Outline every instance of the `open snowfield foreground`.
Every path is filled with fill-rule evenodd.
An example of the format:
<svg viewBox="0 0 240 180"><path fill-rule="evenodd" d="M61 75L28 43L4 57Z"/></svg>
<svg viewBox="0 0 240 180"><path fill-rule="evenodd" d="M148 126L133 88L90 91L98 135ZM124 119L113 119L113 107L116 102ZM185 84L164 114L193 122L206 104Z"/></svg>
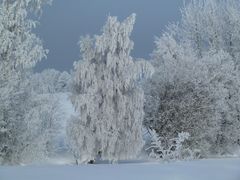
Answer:
<svg viewBox="0 0 240 180"><path fill-rule="evenodd" d="M129 180L197 180L240 180L240 159L226 159L222 160L204 160L188 162L181 162L158 164L160 163L136 163L122 164L108 165L110 164L102 165L88 165L74 166L66 165L58 166L54 165L40 166L3 167L0 167L0 180Z"/></svg>

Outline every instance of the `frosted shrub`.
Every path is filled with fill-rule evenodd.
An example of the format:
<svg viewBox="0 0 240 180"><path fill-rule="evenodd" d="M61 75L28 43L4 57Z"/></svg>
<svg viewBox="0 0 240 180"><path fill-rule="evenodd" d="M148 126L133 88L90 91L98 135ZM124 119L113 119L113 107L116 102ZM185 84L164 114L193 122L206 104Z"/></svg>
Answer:
<svg viewBox="0 0 240 180"><path fill-rule="evenodd" d="M145 150L149 153L149 157L153 159L166 161L175 160L189 159L193 159L193 153L190 149L185 147L184 144L189 138L190 136L190 134L185 132L178 133L178 135L176 138L168 139L159 136L154 130L150 130L149 132L151 137L151 145Z"/></svg>

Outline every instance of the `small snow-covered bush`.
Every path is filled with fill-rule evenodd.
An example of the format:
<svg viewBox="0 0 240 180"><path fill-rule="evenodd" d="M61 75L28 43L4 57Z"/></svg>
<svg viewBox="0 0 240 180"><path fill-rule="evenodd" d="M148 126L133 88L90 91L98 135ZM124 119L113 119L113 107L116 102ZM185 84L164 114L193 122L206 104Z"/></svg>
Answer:
<svg viewBox="0 0 240 180"><path fill-rule="evenodd" d="M184 142L188 140L190 136L190 134L186 132L182 132L177 134L179 135L175 138L169 139L162 137L161 137L157 134L155 130L149 130L149 131L151 138L151 142L150 147L149 147L145 150L149 153L149 157L152 159L167 161L174 160L193 159L194 159L194 155L193 151L188 148L187 149L184 145Z"/></svg>

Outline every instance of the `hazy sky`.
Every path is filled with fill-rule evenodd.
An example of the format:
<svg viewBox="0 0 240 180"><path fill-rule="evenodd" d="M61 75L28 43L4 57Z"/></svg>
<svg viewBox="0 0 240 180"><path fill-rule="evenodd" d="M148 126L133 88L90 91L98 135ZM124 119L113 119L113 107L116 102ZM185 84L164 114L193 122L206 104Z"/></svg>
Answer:
<svg viewBox="0 0 240 180"><path fill-rule="evenodd" d="M87 34L91 35L96 34L100 34L101 29L105 22L108 15L114 16L118 16L121 21L132 13L136 13L137 17L136 22L132 36L135 44L133 53L131 54L135 57L139 57L148 58L154 47L154 37L159 36L169 22L177 21L180 17L180 12L179 8L183 5L182 0L54 0L52 6L44 8L43 14L40 21L40 25L37 30L37 34L40 36L44 43L45 48L49 49L48 59L39 63L36 70L40 71L46 68L54 68L60 70L65 70L69 71L72 67L74 61L79 60L79 48L77 44L80 37Z"/></svg>

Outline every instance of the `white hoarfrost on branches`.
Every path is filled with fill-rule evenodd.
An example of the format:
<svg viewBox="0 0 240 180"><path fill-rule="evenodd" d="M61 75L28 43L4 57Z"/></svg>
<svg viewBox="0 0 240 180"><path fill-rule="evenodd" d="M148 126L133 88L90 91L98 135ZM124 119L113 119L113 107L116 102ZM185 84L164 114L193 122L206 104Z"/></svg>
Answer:
<svg viewBox="0 0 240 180"><path fill-rule="evenodd" d="M167 137L170 139L177 136L176 132L187 132L191 135L185 144L193 150L200 150L201 156L205 157L214 154L232 154L239 146L240 139L239 134L240 126L239 71L239 24L240 15L239 10L240 2L235 0L192 0L186 4L182 10L182 20L177 24L173 24L169 25L166 31L161 37L156 40L156 48L153 53L153 63L156 68L156 72L151 80L145 86L146 98L144 123L146 127L153 129L161 136Z"/></svg>
<svg viewBox="0 0 240 180"><path fill-rule="evenodd" d="M1 37L0 40L1 47L0 51L1 55L1 60L6 64L12 69L23 68L30 68L36 65L37 62L46 57L47 51L43 49L41 40L37 36L31 32L33 28L35 28L37 22L32 20L28 18L29 13L29 9L36 5L37 7L41 1L37 0L35 4L35 0L27 0L29 1L21 0L10 1L8 0L2 0L0 8L0 23L1 21L0 30Z"/></svg>
<svg viewBox="0 0 240 180"><path fill-rule="evenodd" d="M39 12L43 3L51 2L44 0L1 0L0 3L0 78L0 144L0 164L7 163L20 163L22 158L20 152L22 152L25 148L26 139L18 137L29 137L24 135L28 133L25 129L26 125L33 119L26 119L26 113L30 111L32 95L28 88L28 83L27 78L31 72L31 70L41 59L46 57L47 51L43 48L41 40L31 31L36 27L36 22L29 18L30 16L30 12Z"/></svg>
<svg viewBox="0 0 240 180"><path fill-rule="evenodd" d="M220 125L220 130L218 134L217 144L219 153L223 154L226 153L234 153L235 149L239 148L240 142L239 134L240 126L240 116L239 75L240 41L239 23L240 15L239 11L240 5L239 0L192 0L182 9L182 20L180 24L180 31L178 32L181 36L181 42L189 42L191 46L195 46L195 51L201 55L203 62L214 66L208 69L212 74L211 80L209 83L217 92L215 93L218 98L218 104L215 111L219 114Z"/></svg>
<svg viewBox="0 0 240 180"><path fill-rule="evenodd" d="M31 76L30 85L31 89L35 92L39 94L45 94L52 93L50 94L57 93L62 93L69 92L70 90L71 75L67 72L66 71L62 72L52 69L47 69L39 73L35 73Z"/></svg>
<svg viewBox="0 0 240 180"><path fill-rule="evenodd" d="M174 160L179 159L188 159L193 158L193 154L191 150L187 148L184 148L183 143L185 143L185 141L189 139L189 133L184 132L178 133L177 137L176 138L168 139L159 136L155 131L156 130L149 130L149 131L151 138L151 146L146 149L149 153L149 157L154 159L166 161Z"/></svg>
<svg viewBox="0 0 240 180"><path fill-rule="evenodd" d="M103 29L102 35L97 35L92 38L88 36L80 40L80 47L82 58L80 61L75 63L75 69L73 86L73 90L71 98L74 106L79 115L72 118L69 122L67 131L70 147L76 159L82 162L86 162L93 160L99 157L103 160L115 161L123 159L128 159L135 158L141 150L143 145L142 132L143 111L144 95L142 90L139 85L139 81L152 75L153 69L151 65L145 61L141 60L135 60L129 55L133 47L133 42L129 39L132 32L135 20L135 13L121 23L114 17L109 17Z"/></svg>
<svg viewBox="0 0 240 180"><path fill-rule="evenodd" d="M32 98L30 104L29 110L26 114L24 125L24 129L21 129L26 133L22 133L17 137L23 140L21 146L17 146L15 150L18 154L16 155L21 157L20 162L25 163L29 163L36 161L43 160L52 155L57 151L57 135L59 134L62 127L60 123L63 121L63 111L60 106L60 100L56 95L52 94L35 94Z"/></svg>
<svg viewBox="0 0 240 180"><path fill-rule="evenodd" d="M164 34L161 38L157 40L157 47L153 54L154 59L152 62L156 68L156 72L151 80L148 81L145 85L146 100L145 103L145 114L144 125L148 128L155 130L160 136L170 140L171 139L176 137L178 132L188 132L190 137L185 145L194 150L200 149L205 153L204 151L210 151L211 146L210 145L216 138L218 129L214 112L215 103L211 103L215 98L213 94L208 90L209 88L206 81L210 77L206 77L207 69L202 63L200 63L192 51L190 47L186 48L177 42L174 38L174 33L169 32Z"/></svg>
<svg viewBox="0 0 240 180"><path fill-rule="evenodd" d="M238 0L192 0L186 4L182 10L182 18L180 24L180 30L179 34L182 38L182 40L187 41L193 46L198 54L199 55L203 56L205 52L210 50L216 51L223 50L228 52L235 60L239 59L239 50L240 46L239 42L239 30L240 26L239 22L240 12L239 13L240 4Z"/></svg>

